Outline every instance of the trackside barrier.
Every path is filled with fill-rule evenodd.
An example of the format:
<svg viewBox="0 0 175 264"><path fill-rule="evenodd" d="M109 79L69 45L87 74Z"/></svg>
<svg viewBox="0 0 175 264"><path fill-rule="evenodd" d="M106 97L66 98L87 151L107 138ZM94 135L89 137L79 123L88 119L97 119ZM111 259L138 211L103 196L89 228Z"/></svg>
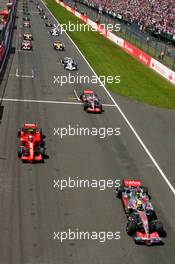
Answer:
<svg viewBox="0 0 175 264"><path fill-rule="evenodd" d="M123 49L128 53L139 60L141 62L147 66L150 67L151 59L151 57L147 54L141 50L137 48L128 42L126 41L124 41Z"/></svg>
<svg viewBox="0 0 175 264"><path fill-rule="evenodd" d="M3 70L7 56L9 52L12 37L13 29L14 25L16 16L16 8L17 2L18 1L14 0L11 9L5 31L5 37L3 42L0 47L0 75Z"/></svg>
<svg viewBox="0 0 175 264"><path fill-rule="evenodd" d="M170 69L144 52L128 42L112 33L104 28L104 26L98 24L88 18L88 17L81 14L74 9L69 6L61 1L57 0L55 0L57 3L73 14L81 20L89 25L104 36L119 46L126 52L135 58L148 67L152 69L165 78L173 84L175 85L175 72Z"/></svg>
<svg viewBox="0 0 175 264"><path fill-rule="evenodd" d="M151 58L150 68L151 68L161 75L174 84L175 84L175 72L174 72L170 69L164 65L162 64L158 61L153 58Z"/></svg>

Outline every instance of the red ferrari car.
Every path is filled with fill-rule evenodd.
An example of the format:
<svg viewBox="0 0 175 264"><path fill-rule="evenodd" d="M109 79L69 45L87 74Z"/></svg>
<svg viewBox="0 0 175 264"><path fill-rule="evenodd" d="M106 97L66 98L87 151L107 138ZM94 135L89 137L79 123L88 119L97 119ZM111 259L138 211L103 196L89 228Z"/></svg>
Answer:
<svg viewBox="0 0 175 264"><path fill-rule="evenodd" d="M84 90L82 94L81 93L80 98L82 101L84 106L84 110L88 112L95 113L101 113L103 112L103 108L101 103L99 99L95 93L91 90Z"/></svg>
<svg viewBox="0 0 175 264"><path fill-rule="evenodd" d="M144 187L141 181L137 180L123 180L122 184L118 189L117 187L116 193L117 197L121 199L123 204L126 215L127 215L128 221L126 229L127 233L132 236L135 242L144 244L149 245L163 243L161 238L164 232L163 225L158 219L154 209L150 200L150 196L148 193L147 187Z"/></svg>
<svg viewBox="0 0 175 264"><path fill-rule="evenodd" d="M36 162L34 161L42 162L44 161L45 151L43 137L41 129L40 130L36 124L24 124L24 126L18 132L18 136L20 139L20 149L18 152L18 157L24 162Z"/></svg>

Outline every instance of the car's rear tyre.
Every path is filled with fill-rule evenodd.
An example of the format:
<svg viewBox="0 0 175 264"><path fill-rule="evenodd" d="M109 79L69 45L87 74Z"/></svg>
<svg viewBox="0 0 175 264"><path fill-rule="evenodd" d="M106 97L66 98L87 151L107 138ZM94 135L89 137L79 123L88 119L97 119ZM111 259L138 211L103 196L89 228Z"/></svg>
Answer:
<svg viewBox="0 0 175 264"><path fill-rule="evenodd" d="M22 157L22 153L20 149L18 152L18 158L21 158Z"/></svg>
<svg viewBox="0 0 175 264"><path fill-rule="evenodd" d="M154 232L155 230L159 235L163 234L164 230L163 225L160 221L156 220L157 221L152 222L150 227L150 231Z"/></svg>
<svg viewBox="0 0 175 264"><path fill-rule="evenodd" d="M21 135L21 129L18 129L18 137L22 136Z"/></svg>
<svg viewBox="0 0 175 264"><path fill-rule="evenodd" d="M132 220L129 220L127 224L126 230L129 236L130 234L131 236L135 234L136 230L136 222Z"/></svg>
<svg viewBox="0 0 175 264"><path fill-rule="evenodd" d="M88 103L84 103L84 111L88 111L87 110L89 106L89 104Z"/></svg>
<svg viewBox="0 0 175 264"><path fill-rule="evenodd" d="M45 155L45 149L42 147L40 147L39 152L39 153L44 159Z"/></svg>
<svg viewBox="0 0 175 264"><path fill-rule="evenodd" d="M117 192L117 197L121 199L122 198L122 194L124 191L124 186L122 185L118 187Z"/></svg>
<svg viewBox="0 0 175 264"><path fill-rule="evenodd" d="M144 193L148 195L148 187L143 186L142 188L143 192Z"/></svg>
<svg viewBox="0 0 175 264"><path fill-rule="evenodd" d="M98 107L100 108L102 114L103 110L103 107L102 106Z"/></svg>

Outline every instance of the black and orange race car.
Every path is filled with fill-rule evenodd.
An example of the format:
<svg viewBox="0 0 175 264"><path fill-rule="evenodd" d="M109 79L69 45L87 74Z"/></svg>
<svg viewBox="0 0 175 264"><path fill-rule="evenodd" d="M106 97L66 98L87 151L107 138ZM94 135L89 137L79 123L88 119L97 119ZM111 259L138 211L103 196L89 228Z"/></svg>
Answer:
<svg viewBox="0 0 175 264"><path fill-rule="evenodd" d="M23 127L18 132L18 136L20 139L20 148L18 152L18 157L24 162L28 162L32 163L37 162L44 162L45 152L45 144L43 140L44 136L43 138L42 130L38 128L39 127L35 124L27 124L27 123L23 125Z"/></svg>
<svg viewBox="0 0 175 264"><path fill-rule="evenodd" d="M92 90L88 89L86 90L84 90L82 94L80 96L81 101L83 102L84 108L85 111L93 113L101 113L103 112L103 108L102 104L99 99L96 93L95 94Z"/></svg>
<svg viewBox="0 0 175 264"><path fill-rule="evenodd" d="M139 244L153 245L154 244L162 244L162 237L165 233L162 223L158 219L152 204L150 200L151 198L148 192L148 188L143 186L142 182L139 180L130 180L126 179L122 181L121 186L117 188L116 192L116 196L122 200L123 206L128 219L126 230L129 235L133 237L134 241Z"/></svg>

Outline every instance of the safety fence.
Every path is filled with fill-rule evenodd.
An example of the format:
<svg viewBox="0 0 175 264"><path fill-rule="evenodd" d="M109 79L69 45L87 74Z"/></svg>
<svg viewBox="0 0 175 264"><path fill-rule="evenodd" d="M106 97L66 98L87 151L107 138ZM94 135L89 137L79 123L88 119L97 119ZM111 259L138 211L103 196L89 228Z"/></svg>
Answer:
<svg viewBox="0 0 175 264"><path fill-rule="evenodd" d="M109 39L119 46L126 52L137 59L139 61L144 64L148 67L152 69L165 78L173 84L175 85L175 72L170 69L159 61L153 58L145 52L135 46L127 41L117 36L111 32L107 30L104 26L97 23L88 18L87 16L80 13L70 6L62 1L58 0L55 0L57 3L73 14L85 23L86 23L96 30L96 31L100 32L100 34Z"/></svg>

